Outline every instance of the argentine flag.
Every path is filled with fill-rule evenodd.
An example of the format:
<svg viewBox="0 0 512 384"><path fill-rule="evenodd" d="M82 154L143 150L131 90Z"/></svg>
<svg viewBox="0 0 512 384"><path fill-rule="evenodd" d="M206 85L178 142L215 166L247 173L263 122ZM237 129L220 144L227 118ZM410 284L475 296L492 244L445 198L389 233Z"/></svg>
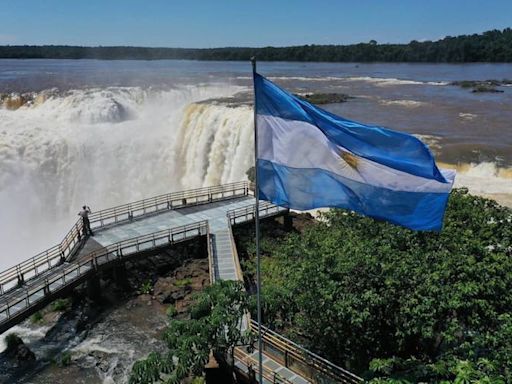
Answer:
<svg viewBox="0 0 512 384"><path fill-rule="evenodd" d="M255 72L254 77L258 146L257 158L259 193L260 199L270 201L277 205L299 210L307 210L322 207L340 207L416 230L440 230L448 198L455 176L455 170L439 170L428 147L412 135L393 131L377 126L369 126L337 116L294 96Z"/></svg>

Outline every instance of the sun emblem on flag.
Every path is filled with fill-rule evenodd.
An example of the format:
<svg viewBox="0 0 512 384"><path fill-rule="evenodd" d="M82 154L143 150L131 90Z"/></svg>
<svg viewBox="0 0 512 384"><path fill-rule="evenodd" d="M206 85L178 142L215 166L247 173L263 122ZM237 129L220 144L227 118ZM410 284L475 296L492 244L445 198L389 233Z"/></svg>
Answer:
<svg viewBox="0 0 512 384"><path fill-rule="evenodd" d="M359 161L357 157L353 154L347 151L343 150L339 151L339 155L343 161L343 165L348 164L353 170L358 171L358 165Z"/></svg>

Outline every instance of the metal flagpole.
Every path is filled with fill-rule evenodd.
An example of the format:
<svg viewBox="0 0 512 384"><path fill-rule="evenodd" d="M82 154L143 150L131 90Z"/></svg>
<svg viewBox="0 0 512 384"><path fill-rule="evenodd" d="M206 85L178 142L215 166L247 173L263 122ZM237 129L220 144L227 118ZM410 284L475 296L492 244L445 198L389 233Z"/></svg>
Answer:
<svg viewBox="0 0 512 384"><path fill-rule="evenodd" d="M260 269L259 230L259 189L258 168L257 164L258 154L257 118L256 91L255 76L256 78L256 58L252 56L251 60L253 73L254 101L254 139L255 165L255 188L254 192L256 201L255 208L255 233L256 253L257 273L256 277L257 283L257 310L258 332L258 348L259 378L258 383L263 384L262 339L261 325L262 321L261 317L261 273Z"/></svg>

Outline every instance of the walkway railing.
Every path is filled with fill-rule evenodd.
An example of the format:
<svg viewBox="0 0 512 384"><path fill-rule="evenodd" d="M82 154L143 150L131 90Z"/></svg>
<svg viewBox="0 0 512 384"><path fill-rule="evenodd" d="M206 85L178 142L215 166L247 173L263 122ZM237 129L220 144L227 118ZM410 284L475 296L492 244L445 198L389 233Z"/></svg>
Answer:
<svg viewBox="0 0 512 384"><path fill-rule="evenodd" d="M227 216L231 225L234 225L254 220L256 209L254 204L250 206L228 211ZM288 212L288 208L281 207L267 201L260 201L259 206L259 212L260 218L264 218L270 216L274 216Z"/></svg>
<svg viewBox="0 0 512 384"><path fill-rule="evenodd" d="M83 229L81 220L79 219L59 244L35 256L0 273L0 295L10 290L19 286L28 280L38 276L47 271L63 263L76 249L81 242Z"/></svg>
<svg viewBox="0 0 512 384"><path fill-rule="evenodd" d="M64 265L62 270L56 271L47 277L22 290L19 294L8 295L0 298L0 334L4 325L12 318L22 315L28 309L47 297L58 293L78 280L82 280L90 273L112 262L128 258L140 252L148 251L180 242L199 236L206 235L208 231L208 221L199 222L169 229L115 243L88 254L85 258Z"/></svg>
<svg viewBox="0 0 512 384"><path fill-rule="evenodd" d="M131 220L149 214L195 205L205 204L230 198L245 196L249 194L249 186L248 182L244 181L222 185L169 193L103 210L90 214L91 227L98 228L123 221Z"/></svg>
<svg viewBox="0 0 512 384"><path fill-rule="evenodd" d="M257 359L253 357L244 350L244 347L236 347L234 353L234 357L241 363L246 366L247 372L254 372L255 378L257 378L259 373L259 364ZM263 365L262 374L263 378L268 381L274 384L292 384L294 383L283 377L276 372L270 369Z"/></svg>
<svg viewBox="0 0 512 384"><path fill-rule="evenodd" d="M262 325L263 335L263 351L270 356L291 370L298 373L302 376L314 383L320 383L324 384L331 383L345 383L352 384L363 383L363 379L338 366L271 330ZM251 319L251 328L256 332L258 327L258 323Z"/></svg>
<svg viewBox="0 0 512 384"><path fill-rule="evenodd" d="M203 204L249 195L249 183L245 181L222 185L170 193L103 210L90 214L91 227L97 229L108 225L132 220L145 215L193 205ZM71 256L77 250L83 239L83 229L81 220L79 219L64 238L61 243L31 258L0 273L0 295L20 286L25 282L41 275L47 271L60 265Z"/></svg>

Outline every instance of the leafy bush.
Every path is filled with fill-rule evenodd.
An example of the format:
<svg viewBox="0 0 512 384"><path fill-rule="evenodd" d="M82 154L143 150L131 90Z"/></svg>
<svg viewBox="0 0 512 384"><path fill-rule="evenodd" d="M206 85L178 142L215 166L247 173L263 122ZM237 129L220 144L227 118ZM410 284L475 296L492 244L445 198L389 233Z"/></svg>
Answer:
<svg viewBox="0 0 512 384"><path fill-rule="evenodd" d="M151 281L147 280L149 281L145 281L141 286L139 290L139 294L149 294L152 292L153 288Z"/></svg>
<svg viewBox="0 0 512 384"><path fill-rule="evenodd" d="M160 380L163 373L167 383L180 383L183 378L190 376L202 376L206 364L211 350L223 354L233 355L235 345L253 343L253 336L249 333L242 333L239 327L239 322L244 313L250 308L251 303L242 283L231 281L221 281L204 289L205 290L194 297L196 301L191 310L198 315L190 320L180 320L172 319L163 336L169 351L165 354L151 353L146 359L136 362L133 367L129 381L130 384L143 384L150 383ZM194 380L202 380L200 377Z"/></svg>
<svg viewBox="0 0 512 384"><path fill-rule="evenodd" d="M63 367L65 366L69 366L71 363L71 352L67 351L66 351L62 353L59 360L59 365Z"/></svg>
<svg viewBox="0 0 512 384"><path fill-rule="evenodd" d="M33 324L37 324L43 321L43 316L39 310L32 315L30 319Z"/></svg>
<svg viewBox="0 0 512 384"><path fill-rule="evenodd" d="M201 376L202 377L194 377L192 380L191 384L204 384L206 383L205 378Z"/></svg>
<svg viewBox="0 0 512 384"><path fill-rule="evenodd" d="M174 318L177 314L178 312L175 306L171 304L167 309L166 312L168 318L170 319Z"/></svg>
<svg viewBox="0 0 512 384"><path fill-rule="evenodd" d="M71 304L69 299L56 299L51 305L51 310L55 312L68 310Z"/></svg>
<svg viewBox="0 0 512 384"><path fill-rule="evenodd" d="M186 279L176 280L174 284L174 285L178 287L181 287L189 285L192 283L192 279L190 278L184 278Z"/></svg>

